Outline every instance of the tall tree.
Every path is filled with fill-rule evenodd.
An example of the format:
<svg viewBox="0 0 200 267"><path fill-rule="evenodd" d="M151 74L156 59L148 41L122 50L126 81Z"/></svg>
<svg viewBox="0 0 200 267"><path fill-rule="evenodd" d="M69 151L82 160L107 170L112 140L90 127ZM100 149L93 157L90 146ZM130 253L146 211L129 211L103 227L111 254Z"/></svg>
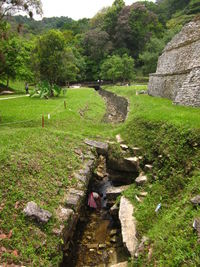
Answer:
<svg viewBox="0 0 200 267"><path fill-rule="evenodd" d="M159 23L158 19L155 13L147 9L143 3L138 2L128 6L124 7L121 11L119 15L117 24L116 28L115 43L117 47L124 47L128 48L132 56L137 59L139 54L144 48L146 44L152 36L160 37L163 29L161 23Z"/></svg>
<svg viewBox="0 0 200 267"><path fill-rule="evenodd" d="M118 55L108 56L102 64L101 67L101 77L104 79L108 80L112 80L113 83L117 81L130 81L133 79L134 75L134 59L130 57L126 54L125 54L121 57Z"/></svg>
<svg viewBox="0 0 200 267"><path fill-rule="evenodd" d="M40 0L1 0L0 3L0 20L2 20L5 15L12 15L16 13L16 12L23 11L29 14L30 18L31 16L32 18L34 13L38 14L42 14L42 5Z"/></svg>
<svg viewBox="0 0 200 267"><path fill-rule="evenodd" d="M51 30L41 37L39 39L36 46L35 53L33 59L36 76L39 76L39 80L45 80L49 82L51 86L58 84L77 80L75 79L78 72L78 69L76 65L75 57L71 48L66 47L65 39L63 35L60 31L56 30Z"/></svg>

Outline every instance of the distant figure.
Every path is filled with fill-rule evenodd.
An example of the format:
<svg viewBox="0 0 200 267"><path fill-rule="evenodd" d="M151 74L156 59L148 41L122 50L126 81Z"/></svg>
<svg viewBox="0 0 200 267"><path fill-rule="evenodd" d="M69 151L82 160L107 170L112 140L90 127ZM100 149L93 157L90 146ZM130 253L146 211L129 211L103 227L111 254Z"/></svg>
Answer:
<svg viewBox="0 0 200 267"><path fill-rule="evenodd" d="M89 195L88 202L88 206L92 208L100 210L101 208L101 199L103 196L103 194L101 193L99 194L95 192L91 192Z"/></svg>
<svg viewBox="0 0 200 267"><path fill-rule="evenodd" d="M27 82L25 85L26 94L29 94L29 87Z"/></svg>

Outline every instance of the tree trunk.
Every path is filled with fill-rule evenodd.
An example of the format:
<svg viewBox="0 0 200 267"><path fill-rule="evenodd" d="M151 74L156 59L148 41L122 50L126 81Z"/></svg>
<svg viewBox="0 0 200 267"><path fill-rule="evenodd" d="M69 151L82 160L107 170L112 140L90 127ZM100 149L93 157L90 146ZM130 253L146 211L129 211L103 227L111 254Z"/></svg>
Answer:
<svg viewBox="0 0 200 267"><path fill-rule="evenodd" d="M8 90L9 84L9 77L7 77L6 89L7 88Z"/></svg>
<svg viewBox="0 0 200 267"><path fill-rule="evenodd" d="M52 90L53 84L54 83L50 83L50 97L53 97L54 95L53 88Z"/></svg>

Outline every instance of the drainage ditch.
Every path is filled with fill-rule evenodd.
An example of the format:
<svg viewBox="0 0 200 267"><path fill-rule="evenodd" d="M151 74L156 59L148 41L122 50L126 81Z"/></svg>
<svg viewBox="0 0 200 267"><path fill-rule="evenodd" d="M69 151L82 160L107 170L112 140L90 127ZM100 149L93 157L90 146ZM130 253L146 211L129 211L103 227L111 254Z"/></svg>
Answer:
<svg viewBox="0 0 200 267"><path fill-rule="evenodd" d="M113 175L113 171L107 169L106 159L101 155L98 160L98 165L94 174L90 181L88 188L88 194L91 192L103 193L102 202L102 207L101 211L93 210L87 206L87 196L83 203L74 235L64 253L63 264L62 262L61 267L103 266L111 266L114 264L125 261L130 255L124 246L122 240L120 222L118 216L118 208L115 204L117 198L120 194L127 186L120 186L127 184L123 176L123 173L118 173L117 184L114 178L112 182ZM121 183L119 177L119 176L121 176ZM118 185L117 187L113 185Z"/></svg>

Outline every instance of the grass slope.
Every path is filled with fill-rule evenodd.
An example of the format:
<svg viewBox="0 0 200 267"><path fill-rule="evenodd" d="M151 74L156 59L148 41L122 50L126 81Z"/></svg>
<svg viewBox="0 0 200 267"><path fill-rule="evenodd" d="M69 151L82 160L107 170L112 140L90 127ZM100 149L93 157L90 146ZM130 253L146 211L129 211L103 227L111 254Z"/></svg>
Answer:
<svg viewBox="0 0 200 267"><path fill-rule="evenodd" d="M119 94L130 98L131 110L128 119L121 129L121 133L123 137L130 146L138 146L142 148L143 164L149 163L153 164L153 173L148 173L149 183L142 187L138 187L133 184L125 194L134 204L139 239L144 235L149 237L149 241L143 254L131 265L136 266L200 266L200 251L198 237L192 226L194 218L199 216L199 207L195 207L190 203L190 199L194 196L200 193L199 187L200 181L200 109L188 107L174 106L170 100L150 97L146 95L135 95L135 91L131 88L114 88L109 89ZM149 193L142 203L138 203L135 197L140 191L145 191ZM163 205L161 209L156 215L155 209L159 202ZM149 251L152 251L151 256L148 256Z"/></svg>
<svg viewBox="0 0 200 267"><path fill-rule="evenodd" d="M73 171L80 167L82 162L75 150L80 147L83 152L88 148L82 142L85 137L103 140L114 139L115 134L121 133L127 144L141 147L144 156L143 165L147 162L153 163L154 169L153 174L149 174L149 183L144 189L136 188L133 184L126 194L136 206L136 216L138 223L138 232L140 237L145 234L150 238L147 250L133 265L138 266L199 266L199 247L197 241L197 236L192 229L192 221L198 214L200 210L192 207L189 201L190 197L199 192L199 179L200 113L199 109L174 106L169 100L140 95L136 96L136 90L146 89L146 86L131 86L106 88L130 99L130 110L128 118L124 124L114 125L103 124L101 120L105 112L105 103L93 89L84 89L68 90L67 95L47 100L24 98L0 101L0 164L2 171L0 175L0 237L4 234L8 235L12 229L12 237L1 239L0 253L1 257L0 263L10 263L23 264L27 266L57 266L62 256L58 249L60 245L60 239L52 234L52 229L56 227L58 223L55 213L56 208L62 203L65 191L75 182L73 178ZM32 200L53 213L53 217L46 226L42 226L26 219L22 211L27 202ZM146 190L149 193L141 205L135 201L135 195L142 190ZM162 208L156 217L154 210L156 206L160 201L162 204ZM153 250L152 258L148 260L148 250L151 246ZM41 128L41 118L43 114L45 118L45 128ZM64 100L65 100L68 108L64 110ZM48 114L52 115L51 120L47 119Z"/></svg>
<svg viewBox="0 0 200 267"><path fill-rule="evenodd" d="M0 172L0 234L8 234L12 230L12 237L1 240L0 252L1 258L0 262L23 264L27 266L57 266L61 259L62 255L58 250L60 243L59 238L52 234L52 229L56 227L58 223L55 214L56 209L62 203L64 193L70 185L74 183L73 176L73 171L81 166L81 160L75 152L76 148L81 148L83 152L87 149L83 144L83 140L86 136L92 138L109 138L108 131L112 137L112 132L113 126L102 124L101 120L105 112L105 103L93 89L82 89L80 90L68 90L66 97L62 97L46 100L27 98L4 100L0 102L1 121L0 126L0 163L2 172ZM46 226L40 226L24 217L23 213L23 209L28 201L34 201L42 207L53 213L53 218ZM45 118L45 128L42 128L41 119L43 114ZM51 114L51 119L47 120L47 114ZM66 101L67 109L64 109L64 100ZM18 251L16 256L14 251Z"/></svg>

